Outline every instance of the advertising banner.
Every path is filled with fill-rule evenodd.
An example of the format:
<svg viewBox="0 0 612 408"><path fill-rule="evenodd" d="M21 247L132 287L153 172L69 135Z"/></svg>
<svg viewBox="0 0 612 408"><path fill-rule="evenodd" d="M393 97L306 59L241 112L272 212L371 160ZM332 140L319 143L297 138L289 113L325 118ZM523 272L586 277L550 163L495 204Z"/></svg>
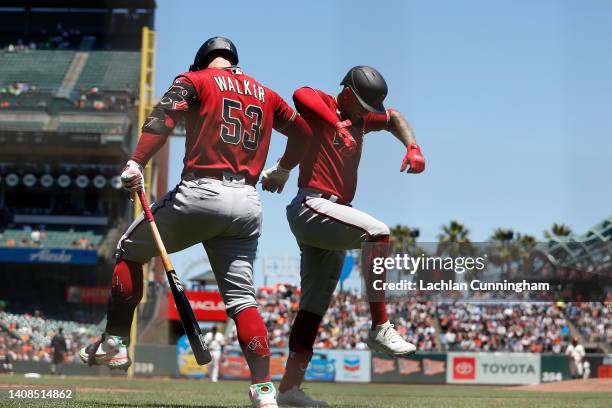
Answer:
<svg viewBox="0 0 612 408"><path fill-rule="evenodd" d="M68 249L62 248L22 248L2 247L0 250L0 263L29 263L46 264L50 263L63 264L88 264L92 265L97 263L97 252L94 250Z"/></svg>
<svg viewBox="0 0 612 408"><path fill-rule="evenodd" d="M585 360L588 362L588 369L590 373L589 377L606 378L612 378L612 354L606 355L602 354L600 355L587 355Z"/></svg>
<svg viewBox="0 0 612 408"><path fill-rule="evenodd" d="M186 291L185 294L187 295L195 316L198 321L214 321L225 322L228 318L224 304L221 295L218 291ZM168 292L168 320L181 320L173 298L171 292Z"/></svg>
<svg viewBox="0 0 612 408"><path fill-rule="evenodd" d="M67 303L96 304L106 304L108 301L110 293L110 287L84 286L68 286L66 289L66 299Z"/></svg>
<svg viewBox="0 0 612 408"><path fill-rule="evenodd" d="M309 381L338 382L370 382L371 376L371 353L366 350L345 350L315 349L310 363L305 374L305 380Z"/></svg>
<svg viewBox="0 0 612 408"><path fill-rule="evenodd" d="M525 353L494 352L490 353L463 353L449 352L447 356L447 383L477 384L530 384L539 383L541 379L541 359L539 354Z"/></svg>
<svg viewBox="0 0 612 408"><path fill-rule="evenodd" d="M572 379L568 357L564 355L541 355L541 382L543 383L567 380Z"/></svg>
<svg viewBox="0 0 612 408"><path fill-rule="evenodd" d="M225 379L238 379L243 380L250 379L250 374L248 366L240 347L226 347L223 352L220 368L220 376ZM270 348L270 373L272 380L281 381L284 371L288 354L288 350L280 348Z"/></svg>
<svg viewBox="0 0 612 408"><path fill-rule="evenodd" d="M371 378L372 382L390 383L435 384L442 384L446 382L446 370L447 362L446 355L441 353L418 354L405 358L396 358L379 353L372 354L371 373Z"/></svg>
<svg viewBox="0 0 612 408"><path fill-rule="evenodd" d="M198 365L186 335L182 335L178 340L176 348L177 370L177 377L198 378L204 378L208 371L208 365Z"/></svg>

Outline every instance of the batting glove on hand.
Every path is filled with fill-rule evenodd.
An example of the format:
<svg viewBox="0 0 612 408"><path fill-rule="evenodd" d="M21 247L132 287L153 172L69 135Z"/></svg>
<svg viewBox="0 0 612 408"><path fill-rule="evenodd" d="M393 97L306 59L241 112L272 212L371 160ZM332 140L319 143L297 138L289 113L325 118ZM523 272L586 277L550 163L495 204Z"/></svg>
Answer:
<svg viewBox="0 0 612 408"><path fill-rule="evenodd" d="M123 188L131 192L135 192L140 190L144 188L144 183L143 168L136 162L132 160L129 160L126 165L120 177Z"/></svg>
<svg viewBox="0 0 612 408"><path fill-rule="evenodd" d="M263 171L262 176L261 182L263 190L271 192L276 192L280 194L283 190L284 186L288 179L290 174L290 170L285 169L278 163L270 168Z"/></svg>
<svg viewBox="0 0 612 408"><path fill-rule="evenodd" d="M342 140L343 144L339 149L340 153L344 156L349 156L353 154L357 149L357 144L355 140L348 129L353 124L349 119L344 121L340 121L335 124L335 128L338 135Z"/></svg>
<svg viewBox="0 0 612 408"><path fill-rule="evenodd" d="M400 170L401 172L405 171L408 166L408 173L420 173L424 171L425 167L425 160L420 148L417 144L412 144L407 147L407 152L403 160Z"/></svg>

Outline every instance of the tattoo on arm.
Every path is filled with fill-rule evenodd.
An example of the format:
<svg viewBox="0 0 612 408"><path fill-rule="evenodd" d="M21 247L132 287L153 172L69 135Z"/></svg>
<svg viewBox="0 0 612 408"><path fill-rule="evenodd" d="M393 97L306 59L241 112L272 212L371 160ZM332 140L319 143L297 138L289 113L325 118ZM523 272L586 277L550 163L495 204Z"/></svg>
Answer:
<svg viewBox="0 0 612 408"><path fill-rule="evenodd" d="M411 144L416 144L416 139L413 131L410 125L402 115L398 111L390 109L389 113L390 117L389 127L389 131L399 140L407 147Z"/></svg>

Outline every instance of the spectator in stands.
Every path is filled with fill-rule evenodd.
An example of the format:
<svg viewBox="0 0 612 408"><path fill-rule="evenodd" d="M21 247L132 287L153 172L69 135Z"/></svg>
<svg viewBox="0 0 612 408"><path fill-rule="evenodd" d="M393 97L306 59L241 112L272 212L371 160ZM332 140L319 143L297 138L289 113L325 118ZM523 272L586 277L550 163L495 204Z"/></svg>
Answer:
<svg viewBox="0 0 612 408"><path fill-rule="evenodd" d="M57 333L53 337L51 341L51 346L53 353L53 357L51 366L51 370L52 374L57 375L61 374L61 366L64 362L66 352L68 348L67 345L66 340L63 334L63 328L60 327Z"/></svg>
<svg viewBox="0 0 612 408"><path fill-rule="evenodd" d="M39 230L35 229L33 229L30 235L30 238L33 244L36 245L40 245L41 237L41 233Z"/></svg>
<svg viewBox="0 0 612 408"><path fill-rule="evenodd" d="M82 249L87 249L89 244L89 240L85 237L81 237L78 241L78 246Z"/></svg>

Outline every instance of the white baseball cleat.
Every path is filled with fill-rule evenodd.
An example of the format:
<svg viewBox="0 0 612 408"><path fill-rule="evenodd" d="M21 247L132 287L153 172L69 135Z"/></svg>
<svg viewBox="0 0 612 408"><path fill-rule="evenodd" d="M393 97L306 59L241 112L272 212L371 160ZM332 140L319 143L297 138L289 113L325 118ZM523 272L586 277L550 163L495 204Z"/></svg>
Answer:
<svg viewBox="0 0 612 408"><path fill-rule="evenodd" d="M370 330L367 341L367 345L371 350L385 353L393 356L408 355L414 354L417 350L416 346L403 339L398 332L394 329L394 325L387 321L388 322L376 326L375 330Z"/></svg>
<svg viewBox="0 0 612 408"><path fill-rule="evenodd" d="M276 399L276 391L272 382L267 382L265 383L260 383L251 385L249 389L249 395L253 408L276 408L278 407Z"/></svg>
<svg viewBox="0 0 612 408"><path fill-rule="evenodd" d="M90 366L95 365L103 365L113 369L126 369L132 364L128 354L128 342L126 338L119 336L115 336L103 334L99 340L92 344L81 349L79 355L82 361Z"/></svg>
<svg viewBox="0 0 612 408"><path fill-rule="evenodd" d="M309 396L301 389L295 386L290 389L286 391L279 394L277 401L279 405L283 406L306 407L328 407L327 401L315 400Z"/></svg>

